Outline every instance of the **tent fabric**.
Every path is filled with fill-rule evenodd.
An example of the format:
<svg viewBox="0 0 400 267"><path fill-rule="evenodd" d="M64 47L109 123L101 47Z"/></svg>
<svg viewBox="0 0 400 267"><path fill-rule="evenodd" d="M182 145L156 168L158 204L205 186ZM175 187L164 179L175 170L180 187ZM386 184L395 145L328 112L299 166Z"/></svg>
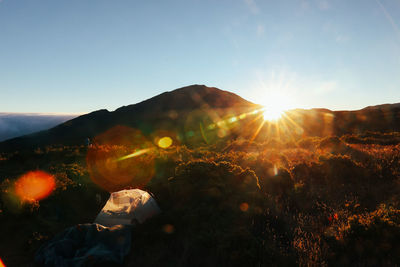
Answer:
<svg viewBox="0 0 400 267"><path fill-rule="evenodd" d="M120 224L125 225L141 223L145 222L145 221L161 212L154 198L148 192L138 189L131 189L129 190L123 190L112 193L109 199L101 211L96 218L94 222L109 227Z"/></svg>
<svg viewBox="0 0 400 267"><path fill-rule="evenodd" d="M77 266L106 266L123 264L124 257L129 253L131 245L131 227L121 225L110 228L97 224L82 224L68 228L54 238L49 242L40 247L35 256L35 263L41 266L58 266L62 267Z"/></svg>

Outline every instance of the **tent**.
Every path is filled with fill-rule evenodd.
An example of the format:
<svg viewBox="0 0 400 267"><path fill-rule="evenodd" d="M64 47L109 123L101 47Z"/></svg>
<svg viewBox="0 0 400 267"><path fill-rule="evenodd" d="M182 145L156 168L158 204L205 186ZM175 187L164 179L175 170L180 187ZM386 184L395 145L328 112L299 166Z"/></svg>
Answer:
<svg viewBox="0 0 400 267"><path fill-rule="evenodd" d="M108 266L118 264L123 264L124 258L130 251L131 243L131 235L132 224L142 223L149 218L158 214L160 210L155 200L147 192L137 189L125 190L112 193L109 199L101 211L96 218L94 224L81 224L68 228L48 242L40 247L35 256L35 263L40 266Z"/></svg>
<svg viewBox="0 0 400 267"><path fill-rule="evenodd" d="M115 225L126 225L142 223L148 219L160 213L160 210L154 198L147 192L139 189L132 189L128 190L123 190L112 193L109 199L101 211L93 222L104 226L111 227Z"/></svg>

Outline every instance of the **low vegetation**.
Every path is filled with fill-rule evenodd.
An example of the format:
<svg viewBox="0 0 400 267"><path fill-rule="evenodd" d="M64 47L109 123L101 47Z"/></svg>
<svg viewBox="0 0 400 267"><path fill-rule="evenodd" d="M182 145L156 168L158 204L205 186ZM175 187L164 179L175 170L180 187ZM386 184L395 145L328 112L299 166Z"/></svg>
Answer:
<svg viewBox="0 0 400 267"><path fill-rule="evenodd" d="M399 133L382 134L370 132L362 135L349 135L320 138L310 137L283 144L277 140L262 143L243 140L225 141L190 149L184 146L172 146L166 149L152 149L148 153L125 160L138 168L142 165L153 169L147 183L140 181L122 185L119 189L138 186L152 193L163 211L160 215L135 228L133 234L132 250L125 260L128 266L189 266L228 266L235 265L258 266L285 266L289 265L312 266L400 266L400 137ZM7 266L18 266L30 264L38 247L67 227L80 223L91 223L108 198L109 193L94 183L87 166L88 147L83 146L60 146L21 152L0 154L0 223L1 231L0 256ZM34 202L22 202L12 195L14 181L26 172L38 169L54 174L56 180L56 188L48 198ZM111 150L100 145L96 149ZM128 151L127 147L113 149Z"/></svg>

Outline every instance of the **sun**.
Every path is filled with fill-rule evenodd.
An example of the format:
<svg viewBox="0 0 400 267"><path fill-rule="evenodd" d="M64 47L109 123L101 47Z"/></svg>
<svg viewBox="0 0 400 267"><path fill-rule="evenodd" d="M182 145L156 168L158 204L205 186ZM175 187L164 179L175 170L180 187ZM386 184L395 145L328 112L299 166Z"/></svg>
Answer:
<svg viewBox="0 0 400 267"><path fill-rule="evenodd" d="M265 95L262 100L262 105L264 106L263 111L263 115L264 121L275 122L281 119L283 115L284 115L286 110L290 109L290 104L289 97L286 96L279 92L269 92L271 93Z"/></svg>
<svg viewBox="0 0 400 267"><path fill-rule="evenodd" d="M276 109L264 109L263 112L263 117L264 121L270 121L272 122L277 121L281 118L284 113L284 110Z"/></svg>

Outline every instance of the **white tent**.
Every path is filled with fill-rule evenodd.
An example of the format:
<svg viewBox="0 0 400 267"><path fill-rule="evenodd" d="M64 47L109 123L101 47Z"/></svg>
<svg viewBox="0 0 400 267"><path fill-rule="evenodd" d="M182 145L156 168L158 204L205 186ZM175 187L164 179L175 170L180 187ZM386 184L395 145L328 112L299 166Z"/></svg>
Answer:
<svg viewBox="0 0 400 267"><path fill-rule="evenodd" d="M145 191L137 189L132 189L130 190L123 190L112 193L109 199L101 211L96 218L94 222L109 227L122 224L123 225L142 223L149 218L154 216L161 212L154 198L150 196L150 194Z"/></svg>

